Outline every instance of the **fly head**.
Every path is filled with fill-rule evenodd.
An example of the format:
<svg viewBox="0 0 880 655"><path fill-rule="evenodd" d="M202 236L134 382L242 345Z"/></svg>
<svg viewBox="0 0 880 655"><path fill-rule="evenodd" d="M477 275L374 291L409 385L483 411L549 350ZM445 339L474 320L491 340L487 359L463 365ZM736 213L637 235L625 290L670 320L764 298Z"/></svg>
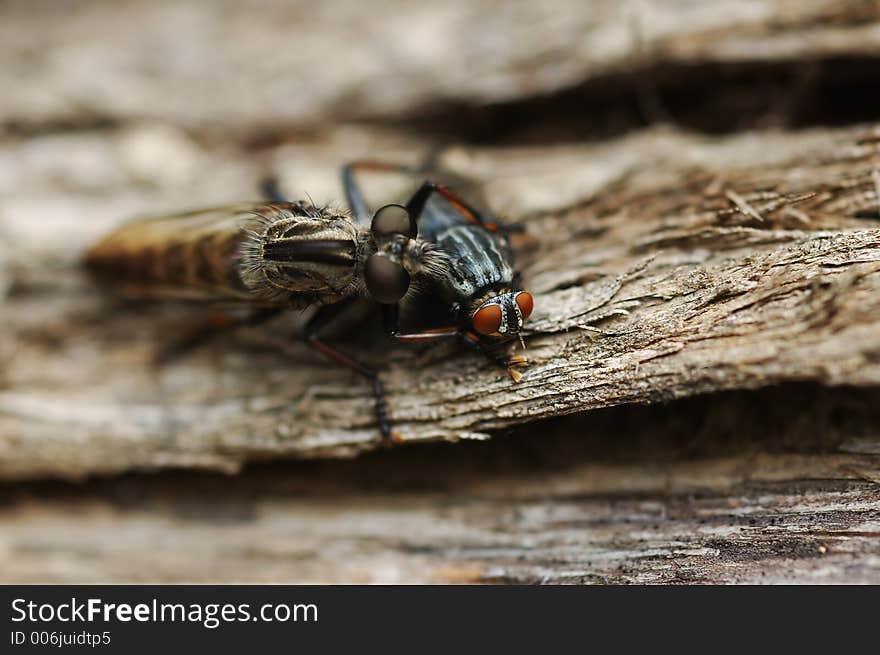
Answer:
<svg viewBox="0 0 880 655"><path fill-rule="evenodd" d="M526 291L517 291L506 289L488 297L481 297L473 303L470 314L470 321L472 329L483 337L506 338L514 337L519 334L525 322L532 312L534 303L532 295Z"/></svg>
<svg viewBox="0 0 880 655"><path fill-rule="evenodd" d="M364 267L364 279L368 292L377 302L385 304L395 304L405 296L410 286L410 273L406 264L406 252L417 236L417 224L404 206L393 204L382 206L374 215L371 226L371 232L376 251L368 257Z"/></svg>

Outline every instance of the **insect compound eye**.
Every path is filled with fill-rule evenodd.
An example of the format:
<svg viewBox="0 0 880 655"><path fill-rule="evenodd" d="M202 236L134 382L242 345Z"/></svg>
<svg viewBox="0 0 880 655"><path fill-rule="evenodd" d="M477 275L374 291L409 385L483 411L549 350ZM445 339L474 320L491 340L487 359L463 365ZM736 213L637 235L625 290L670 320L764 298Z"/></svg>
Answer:
<svg viewBox="0 0 880 655"><path fill-rule="evenodd" d="M365 280L368 291L375 300L384 304L395 304L407 293L410 281L410 276L401 264L395 262L384 256L373 254L367 260L365 266Z"/></svg>
<svg viewBox="0 0 880 655"><path fill-rule="evenodd" d="M498 332L501 325L503 316L501 307L495 303L490 305L485 305L477 310L473 316L472 323L475 330L479 333L485 335L490 335Z"/></svg>
<svg viewBox="0 0 880 655"><path fill-rule="evenodd" d="M395 204L389 204L378 209L373 218L371 226L372 233L377 236L389 236L399 234L412 238L417 237L417 226L405 207Z"/></svg>
<svg viewBox="0 0 880 655"><path fill-rule="evenodd" d="M534 306L533 296L528 292L522 291L515 296L515 300L521 312L523 320L527 319L532 313Z"/></svg>

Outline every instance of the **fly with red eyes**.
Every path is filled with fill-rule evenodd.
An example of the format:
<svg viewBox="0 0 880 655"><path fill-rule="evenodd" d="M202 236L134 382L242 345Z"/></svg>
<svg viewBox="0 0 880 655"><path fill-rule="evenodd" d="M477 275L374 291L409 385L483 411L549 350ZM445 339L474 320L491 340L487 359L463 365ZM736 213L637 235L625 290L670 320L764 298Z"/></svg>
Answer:
<svg viewBox="0 0 880 655"><path fill-rule="evenodd" d="M520 332L533 310L534 300L529 292L518 288L508 234L522 231L520 226L504 225L485 216L444 185L426 180L404 205L390 204L371 212L355 176L359 172L394 173L414 176L424 170L373 160L355 162L343 167L342 180L348 204L356 221L370 227L361 270L354 276L360 278L362 290L380 305L386 334L393 340L403 343L429 343L454 339L478 349L492 362L506 371L516 383L523 377L516 367L526 362L523 357L509 357L507 345L516 340L522 342ZM379 425L386 443L394 441L380 380L375 372L317 339L318 330L345 310L347 303L341 302L321 308L306 328L307 340L328 357L358 372L372 382ZM400 329L402 307L418 307L418 301L447 307L448 326L406 333ZM279 202L283 199L275 186L265 187L268 195Z"/></svg>
<svg viewBox="0 0 880 655"><path fill-rule="evenodd" d="M359 161L344 167L342 178L351 213L300 201L288 202L271 179L263 185L269 204L242 204L145 219L125 225L108 235L87 253L86 264L98 281L130 299L212 301L252 308L245 319L205 323L202 328L159 356L160 361L189 349L213 333L236 325L260 323L287 309L319 306L299 336L328 358L359 373L372 384L377 421L385 444L400 439L392 432L379 374L321 339L319 333L357 298L367 296L380 306L386 335L401 343L426 343L454 339L477 348L518 382L522 376L515 368L525 360L507 355L507 345L517 339L534 306L532 295L518 287L507 235L519 229L490 220L442 184L425 181L404 205L388 204L372 213L355 179L355 173L368 171L420 175L424 170L373 161ZM447 321L439 328L411 331L401 331L401 317L416 313L419 301L444 311Z"/></svg>
<svg viewBox="0 0 880 655"><path fill-rule="evenodd" d="M515 366L525 361L520 357L508 357L504 345L517 339L534 306L532 294L518 287L508 235L522 229L518 226L504 225L486 217L446 187L426 180L404 205L386 205L372 216L372 231L378 247L366 262L364 279L369 294L381 304L386 332L390 337L402 342L432 342L454 337L483 351L489 359L506 370L516 382L522 378ZM447 305L450 326L419 333L401 333L399 326L401 300L412 301L414 296ZM343 182L348 202L358 220L367 221L370 212L354 176L356 171L370 171L418 174L419 170L382 162L360 161L344 167Z"/></svg>

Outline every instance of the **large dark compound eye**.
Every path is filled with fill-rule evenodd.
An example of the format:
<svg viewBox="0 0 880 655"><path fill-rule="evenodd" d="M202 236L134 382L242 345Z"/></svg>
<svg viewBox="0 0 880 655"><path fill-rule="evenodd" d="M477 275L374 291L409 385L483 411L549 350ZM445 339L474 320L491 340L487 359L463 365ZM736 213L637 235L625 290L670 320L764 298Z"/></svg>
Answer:
<svg viewBox="0 0 880 655"><path fill-rule="evenodd" d="M414 239L417 235L417 226L405 207L395 204L390 204L382 207L376 212L373 218L371 228L374 235L384 237L401 234Z"/></svg>
<svg viewBox="0 0 880 655"><path fill-rule="evenodd" d="M375 300L384 304L395 304L407 293L410 281L410 277L406 270L399 264L382 255L372 255L367 260L365 267L365 280L368 291Z"/></svg>

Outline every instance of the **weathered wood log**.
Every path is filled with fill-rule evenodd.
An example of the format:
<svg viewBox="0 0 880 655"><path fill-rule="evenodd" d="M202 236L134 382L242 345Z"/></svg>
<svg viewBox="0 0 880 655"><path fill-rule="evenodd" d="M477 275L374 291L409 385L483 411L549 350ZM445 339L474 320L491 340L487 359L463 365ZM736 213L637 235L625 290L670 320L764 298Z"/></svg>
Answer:
<svg viewBox="0 0 880 655"><path fill-rule="evenodd" d="M660 0L591 0L484 2L460 0L428 5L400 0L383 3L381 8L351 0L318 5L312 2L231 2L207 5L197 0L113 3L79 2L60 8L55 1L4 2L0 34L0 88L7 89L0 111L0 124L38 130L41 125L114 124L146 119L167 121L203 132L208 125L245 135L260 126L274 130L285 123L296 131L359 117L384 118L415 114L440 102L482 104L553 93L598 78L662 64L679 65L821 59L825 57L877 56L880 51L878 8L872 0L757 0L717 0L709 7L700 3Z"/></svg>
<svg viewBox="0 0 880 655"><path fill-rule="evenodd" d="M78 485L52 483L5 485L0 510L0 579L4 582L206 582L393 583L397 582L656 583L880 583L880 442L877 431L880 408L877 392L799 384L753 392L724 393L652 407L618 407L560 420L541 428L540 440L530 429L492 442L405 448L349 460L259 466L233 477L187 473L108 478Z"/></svg>
<svg viewBox="0 0 880 655"><path fill-rule="evenodd" d="M625 403L648 403L725 389L757 388L792 380L811 380L830 385L872 386L880 383L880 237L877 192L878 131L865 127L835 132L743 135L716 142L659 130L605 145L559 150L448 151L446 167L486 180L489 203L525 224L539 244L524 264L525 281L538 300L527 338L530 366L516 385L477 356L448 349L379 351L392 419L407 441L476 438L528 421ZM68 476L170 466L200 466L230 470L253 458L351 455L379 444L368 387L292 340L290 319L236 333L161 369L150 365L162 343L192 325L199 313L180 307L127 307L108 302L76 267L79 249L107 225L90 219L82 206L70 209L76 236L69 222L14 220L6 226L23 246L13 253L12 283L3 308L4 389L0 394L0 472L4 477ZM347 345L369 357L379 337L361 328L362 340ZM306 152L293 152L278 167L289 171Z"/></svg>
<svg viewBox="0 0 880 655"><path fill-rule="evenodd" d="M877 120L878 6L871 0L724 0L711 5L663 1L458 2L435 4L294 3L84 2L6 2L0 10L0 88L0 464L0 582L880 582L880 126L850 126ZM123 304L101 293L80 268L82 252L108 230L131 217L254 199L259 177L276 170L289 194L339 203L338 167L364 156L416 162L440 145L440 162L470 198L528 229L519 263L538 304L526 338L530 365L517 385L475 355L452 348L388 349L378 328L356 317L331 338L382 368L392 418L406 445L366 454L380 443L366 384L291 339L301 315L230 333L162 367L152 364L156 353L205 317L198 307ZM373 201L403 196L408 181L369 179ZM636 129L649 122L679 127Z"/></svg>

